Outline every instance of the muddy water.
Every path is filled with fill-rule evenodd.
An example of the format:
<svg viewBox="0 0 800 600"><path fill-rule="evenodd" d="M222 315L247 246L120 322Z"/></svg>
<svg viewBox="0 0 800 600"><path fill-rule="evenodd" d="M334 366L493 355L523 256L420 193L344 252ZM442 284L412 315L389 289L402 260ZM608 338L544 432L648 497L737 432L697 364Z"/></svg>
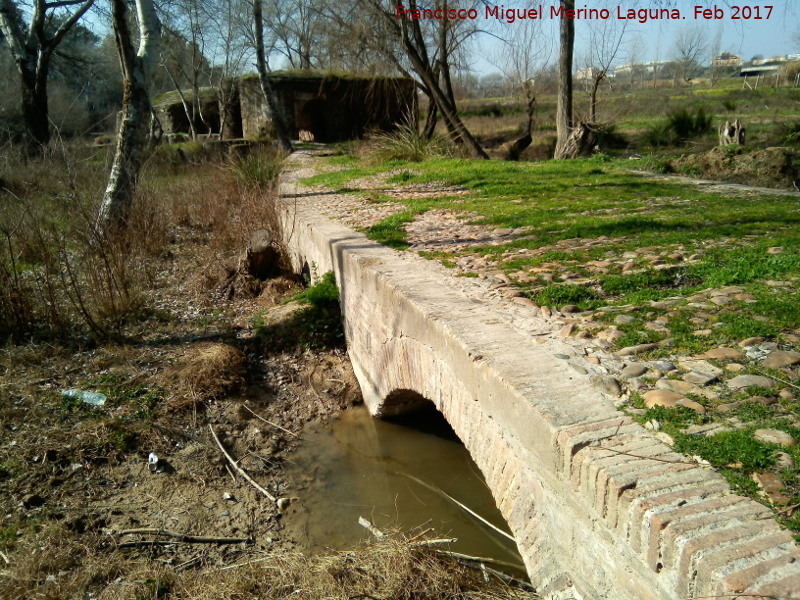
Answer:
<svg viewBox="0 0 800 600"><path fill-rule="evenodd" d="M416 479L441 490L503 530L509 531L478 469L461 443L438 412L425 413L395 423L372 418L365 407L361 406L347 411L332 424L307 430L300 448L292 456L287 479L293 488L291 493L299 498L285 517L285 525L306 551L351 549L370 535L358 522L360 517L365 517L381 530L435 529L427 537L453 537L459 540L447 547L453 551L490 558L522 566L522 560L513 543Z"/></svg>

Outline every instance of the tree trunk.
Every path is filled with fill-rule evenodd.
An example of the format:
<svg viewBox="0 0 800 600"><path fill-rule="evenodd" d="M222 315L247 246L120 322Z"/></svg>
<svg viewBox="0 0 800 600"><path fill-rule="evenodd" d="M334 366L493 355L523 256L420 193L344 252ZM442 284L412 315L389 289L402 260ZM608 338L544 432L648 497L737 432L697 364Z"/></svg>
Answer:
<svg viewBox="0 0 800 600"><path fill-rule="evenodd" d="M556 122L557 128L557 140L555 152L555 159L569 158L566 148L571 133L573 117L573 104L572 73L574 42L574 23L572 19L562 18L560 25L560 43L557 110ZM575 0L561 0L564 10L573 10L575 6Z"/></svg>
<svg viewBox="0 0 800 600"><path fill-rule="evenodd" d="M518 161L523 151L529 147L532 142L532 137L533 117L535 109L536 97L529 97L527 107L527 123L522 136L513 142L508 148L505 158L507 160Z"/></svg>
<svg viewBox="0 0 800 600"><path fill-rule="evenodd" d="M593 150L596 143L596 134L588 124L582 122L572 129L570 134L565 141L561 149L561 155L556 157L562 159L572 159L590 155Z"/></svg>
<svg viewBox="0 0 800 600"><path fill-rule="evenodd" d="M719 142L720 146L735 145L745 145L745 129L739 119L737 119L732 123L727 121L719 127Z"/></svg>
<svg viewBox="0 0 800 600"><path fill-rule="evenodd" d="M597 98L599 87L606 74L605 71L601 71L595 78L593 84L590 97L590 115L589 122L596 125L597 119L597 105L598 103Z"/></svg>
<svg viewBox="0 0 800 600"><path fill-rule="evenodd" d="M38 67L46 69L44 71L38 70L27 65L20 65L21 72L22 112L25 134L25 152L30 156L40 154L50 140L47 88L47 73L48 63L40 61Z"/></svg>
<svg viewBox="0 0 800 600"><path fill-rule="evenodd" d="M288 136L288 130L282 109L278 102L268 78L263 35L263 11L262 0L253 0L253 13L255 24L255 34L257 67L261 89L267 103L280 149L286 152L292 152L293 148Z"/></svg>
<svg viewBox="0 0 800 600"><path fill-rule="evenodd" d="M153 4L153 0L136 0L137 14L140 38L138 53L134 46L128 21L126 0L112 0L112 10L116 42L123 73L123 111L114 160L98 218L98 225L105 230L116 228L123 229L127 226L136 185L146 146L151 116L151 106L148 88L148 82L154 60L157 55L160 35L160 25Z"/></svg>
<svg viewBox="0 0 800 600"><path fill-rule="evenodd" d="M426 119L422 134L423 139L430 140L434 134L438 120L438 110L435 102L429 95L427 116Z"/></svg>

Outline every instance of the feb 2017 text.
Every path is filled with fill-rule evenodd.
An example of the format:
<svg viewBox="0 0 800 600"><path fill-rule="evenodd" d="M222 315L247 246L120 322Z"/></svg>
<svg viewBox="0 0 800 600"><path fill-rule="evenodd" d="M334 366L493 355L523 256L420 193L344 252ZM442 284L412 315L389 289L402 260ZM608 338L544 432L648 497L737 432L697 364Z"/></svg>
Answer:
<svg viewBox="0 0 800 600"><path fill-rule="evenodd" d="M399 4L395 8L395 17L399 19L420 20L475 20L479 19L503 21L509 23L527 20L557 19L584 20L605 20L612 19L636 21L643 23L658 20L684 20L688 18L679 8L624 8L620 6L613 8L593 8L587 5L573 9L566 9L560 5L541 5L524 8L510 8L503 5L485 5L479 8L469 8L449 7L445 5L438 8L409 8ZM688 17L697 20L766 20L772 17L773 5L726 5L722 7L715 5L708 6L694 5Z"/></svg>

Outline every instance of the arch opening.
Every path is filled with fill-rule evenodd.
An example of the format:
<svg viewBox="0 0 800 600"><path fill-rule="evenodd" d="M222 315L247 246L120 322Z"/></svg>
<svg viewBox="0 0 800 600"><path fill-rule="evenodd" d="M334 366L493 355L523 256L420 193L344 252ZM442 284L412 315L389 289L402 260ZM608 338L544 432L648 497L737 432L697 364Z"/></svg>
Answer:
<svg viewBox="0 0 800 600"><path fill-rule="evenodd" d="M438 412L433 402L412 389L395 389L388 394L381 405L381 408L378 415L381 418L390 418L408 414L425 413L432 411Z"/></svg>

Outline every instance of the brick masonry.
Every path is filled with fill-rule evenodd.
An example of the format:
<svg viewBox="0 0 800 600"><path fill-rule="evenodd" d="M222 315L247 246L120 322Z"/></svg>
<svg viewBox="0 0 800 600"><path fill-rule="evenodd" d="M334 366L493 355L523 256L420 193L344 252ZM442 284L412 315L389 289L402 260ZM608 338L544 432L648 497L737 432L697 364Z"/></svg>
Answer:
<svg viewBox="0 0 800 600"><path fill-rule="evenodd" d="M688 462L618 410L588 380L555 356L561 349L556 338L539 345L498 308L481 300L480 282L454 281L442 267L408 253L399 253L382 246L316 212L314 196L295 186L289 175L282 184L286 239L295 267L320 275L333 270L339 285L349 354L371 414L384 417L413 407L414 403L393 403L391 399L423 396L435 404L455 429L483 473L515 537L533 583L544 597L553 599L680 600L702 597L800 599L800 550L789 533L780 529L763 506L732 493L723 479L710 468Z"/></svg>

